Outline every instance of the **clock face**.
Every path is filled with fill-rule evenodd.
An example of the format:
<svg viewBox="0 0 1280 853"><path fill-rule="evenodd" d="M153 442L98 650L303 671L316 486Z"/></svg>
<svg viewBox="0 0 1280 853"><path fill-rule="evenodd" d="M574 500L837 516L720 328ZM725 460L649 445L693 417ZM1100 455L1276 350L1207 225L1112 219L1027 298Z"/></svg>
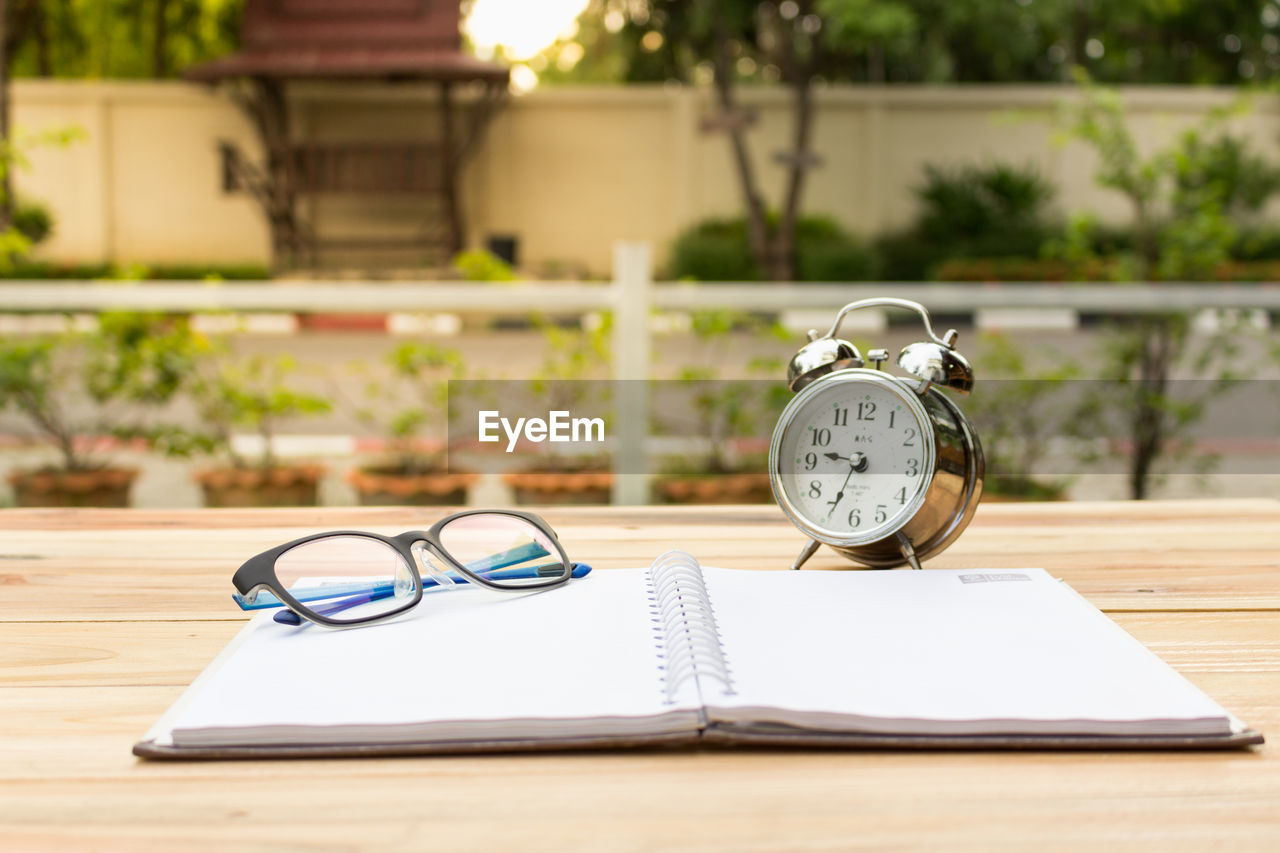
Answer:
<svg viewBox="0 0 1280 853"><path fill-rule="evenodd" d="M911 390L880 374L852 371L820 379L801 392L784 412L780 423L781 441L775 436L774 479L791 511L829 539L861 543L881 539L904 525L915 514L934 471L933 432L924 408Z"/></svg>

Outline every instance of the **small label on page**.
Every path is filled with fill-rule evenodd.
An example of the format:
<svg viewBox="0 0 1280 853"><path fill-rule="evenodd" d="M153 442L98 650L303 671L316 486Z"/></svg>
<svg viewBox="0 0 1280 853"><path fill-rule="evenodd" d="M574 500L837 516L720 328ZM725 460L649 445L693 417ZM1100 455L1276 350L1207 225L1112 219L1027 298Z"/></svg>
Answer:
<svg viewBox="0 0 1280 853"><path fill-rule="evenodd" d="M965 584L1010 581L1031 581L1030 577L1026 574L1018 572L991 572L987 573L970 573L958 575L960 581Z"/></svg>

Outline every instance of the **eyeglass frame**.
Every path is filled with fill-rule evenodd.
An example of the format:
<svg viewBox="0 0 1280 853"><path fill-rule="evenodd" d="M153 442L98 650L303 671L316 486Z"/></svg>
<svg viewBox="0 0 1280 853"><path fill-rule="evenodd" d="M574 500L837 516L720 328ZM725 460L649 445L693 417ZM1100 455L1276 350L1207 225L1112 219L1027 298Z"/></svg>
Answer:
<svg viewBox="0 0 1280 853"><path fill-rule="evenodd" d="M451 514L438 521L425 531L419 530L409 531L393 536L358 530L336 530L307 535L264 551L245 561L233 575L232 582L244 602L252 604L259 590L265 589L280 601L283 606L301 618L331 628L345 628L371 624L403 614L421 602L424 592L424 584L412 547L419 542L425 543L426 549L469 582L498 592L529 592L561 585L574 577L579 565L570 561L554 530L537 514L515 510L471 509ZM294 548L313 541L341 536L353 536L371 539L388 545L403 558L415 581L415 591L412 600L392 610L357 620L335 620L316 612L288 592L275 574L275 565L280 556ZM530 524L547 536L564 568L564 574L543 581L513 586L504 586L480 575L451 556L440 541L439 533L447 525L459 519L476 515L499 515L517 518Z"/></svg>

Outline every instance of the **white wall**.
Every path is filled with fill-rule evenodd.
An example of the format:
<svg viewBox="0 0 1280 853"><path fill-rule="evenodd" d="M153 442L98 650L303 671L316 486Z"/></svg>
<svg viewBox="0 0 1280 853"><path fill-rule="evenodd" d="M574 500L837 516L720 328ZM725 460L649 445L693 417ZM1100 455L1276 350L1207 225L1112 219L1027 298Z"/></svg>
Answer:
<svg viewBox="0 0 1280 853"><path fill-rule="evenodd" d="M725 136L700 132L699 118L712 110L708 92L660 87L542 89L510 101L492 122L465 175L463 205L473 245L491 233L515 233L528 267L557 261L605 273L616 239L649 240L661 249L682 226L709 215L734 215L740 208L739 189ZM15 123L20 133L76 125L86 137L68 147L29 150L30 168L17 173L19 193L50 205L57 219L57 233L39 251L44 258L67 261L262 263L270 255L266 225L250 197L221 193L217 140L230 138L252 153L258 150L251 126L225 94L182 83L20 81L14 84ZM814 138L825 165L811 172L804 205L809 212L829 214L866 235L909 222L923 164L995 161L1036 164L1059 188L1062 211L1089 209L1111 219L1126 215L1120 198L1093 186L1091 153L1081 145L1055 142L1054 112L1072 90L1056 86L979 87L833 87L818 91ZM356 88L312 85L294 92L294 132L312 140L388 140L429 136L437 125L432 92L419 88ZM1144 149L1162 145L1211 107L1230 103L1235 91L1162 87L1125 89L1131 120ZM429 212L412 200L323 199L314 210L324 231L346 235L411 233ZM784 90L744 90L742 100L760 112L750 139L763 187L772 200L781 199L783 171L770 156L788 145L788 102ZM1237 123L1264 153L1274 148L1280 127L1275 98L1258 97Z"/></svg>

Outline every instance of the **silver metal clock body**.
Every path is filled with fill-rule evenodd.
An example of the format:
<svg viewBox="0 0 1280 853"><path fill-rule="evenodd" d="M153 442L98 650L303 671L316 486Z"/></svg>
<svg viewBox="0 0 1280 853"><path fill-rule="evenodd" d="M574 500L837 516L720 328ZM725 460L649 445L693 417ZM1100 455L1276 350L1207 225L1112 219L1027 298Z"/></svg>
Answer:
<svg viewBox="0 0 1280 853"><path fill-rule="evenodd" d="M963 394L972 386L972 369L954 349L954 331L941 338L933 334L923 307L905 300L877 299L853 303L841 311L829 334L820 338L811 332L811 341L792 362L791 387L798 392L781 414L770 443L769 468L774 497L788 518L811 540L792 568L798 568L822 543L863 566L886 568L907 564L919 569L920 562L944 550L964 530L975 512L981 493L985 465L980 442L969 420L950 398L934 387L935 381ZM878 368L888 355L881 350L868 353L878 369L864 368L855 347L835 338L841 318L854 308L885 305L915 309L923 316L930 340L905 347L897 364L912 374L901 378ZM832 339L841 345L838 364L833 357Z"/></svg>

